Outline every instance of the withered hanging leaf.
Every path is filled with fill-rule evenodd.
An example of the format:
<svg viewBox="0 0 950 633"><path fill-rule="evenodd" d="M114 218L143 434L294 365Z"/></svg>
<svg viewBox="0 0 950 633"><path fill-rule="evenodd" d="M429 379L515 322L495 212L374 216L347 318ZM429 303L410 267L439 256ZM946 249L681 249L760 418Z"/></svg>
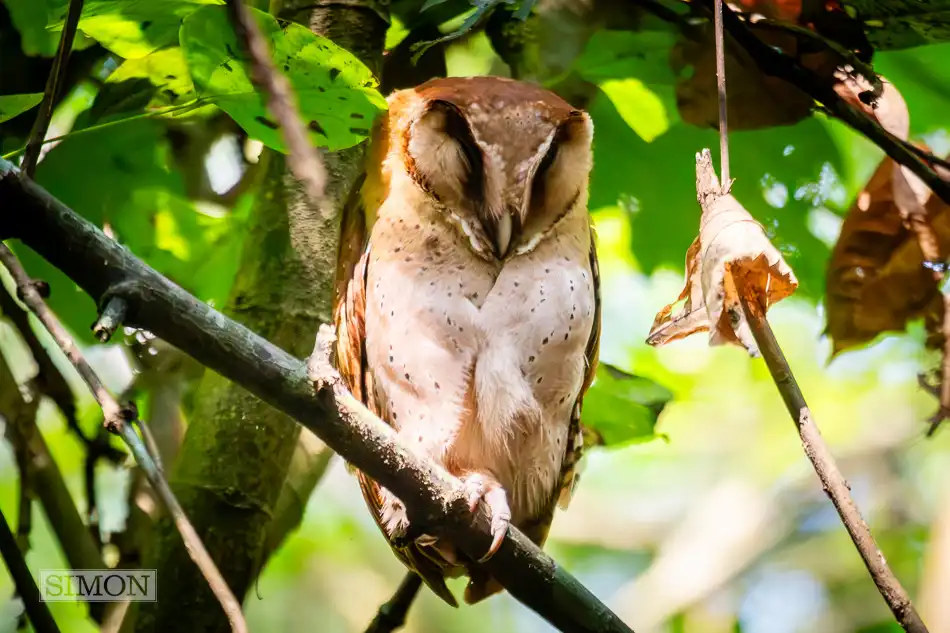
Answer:
<svg viewBox="0 0 950 633"><path fill-rule="evenodd" d="M754 356L758 351L742 308L735 277L742 277L747 300L767 308L793 293L798 285L796 277L779 252L769 241L762 227L731 194L722 191L714 171L709 150L705 148L697 157L697 186L698 198L703 210L699 235L687 252L685 287L676 302L665 307L657 315L646 342L655 346L702 331L710 330L710 345L729 343L741 344ZM685 298L685 304L674 313L674 305Z"/></svg>
<svg viewBox="0 0 950 633"><path fill-rule="evenodd" d="M784 80L763 74L752 57L727 34L725 44L728 99L727 105L730 130L751 130L783 125L791 125L809 116L813 106L813 98ZM670 65L679 77L676 87L677 104L681 118L692 125L717 128L718 124L718 94L716 72L714 31L710 23L701 28L696 39L681 38L671 52ZM800 45L796 35L790 32L762 27L751 24L748 28L762 41L794 57L799 56ZM831 50L801 55L801 63L830 80L835 69L841 61Z"/></svg>
<svg viewBox="0 0 950 633"><path fill-rule="evenodd" d="M898 165L887 157L880 165L849 211L830 259L827 276L828 334L833 338L833 354L867 343L883 332L903 331L911 320L923 318L930 333L929 346L940 347L942 343L943 300L932 272L923 266L924 258L916 235L907 227L899 205L893 179L904 177ZM928 191L923 207L941 253L950 252L950 215L946 204Z"/></svg>
<svg viewBox="0 0 950 633"><path fill-rule="evenodd" d="M849 211L829 263L827 278L828 332L833 340L833 354L869 342L883 332L904 330L909 321L923 317L930 334L928 345L942 347L943 302L933 272L924 267L923 262L939 259L950 247L950 219L946 213L947 207L911 170L886 157ZM909 132L909 113L904 100L894 85L882 78L883 93L872 99L869 86L863 79L838 74L835 89L841 96L900 139L907 140Z"/></svg>

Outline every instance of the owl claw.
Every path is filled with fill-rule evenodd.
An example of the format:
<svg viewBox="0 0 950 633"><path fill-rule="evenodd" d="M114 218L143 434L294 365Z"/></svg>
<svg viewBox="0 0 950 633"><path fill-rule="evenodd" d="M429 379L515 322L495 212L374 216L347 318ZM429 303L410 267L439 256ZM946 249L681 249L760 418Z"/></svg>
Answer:
<svg viewBox="0 0 950 633"><path fill-rule="evenodd" d="M490 511L491 523L492 542L487 552L478 562L483 563L490 559L499 549L507 533L511 518L511 512L507 500L505 491L497 481L481 474L472 474L463 480L468 507L471 512L476 512L480 501L484 501Z"/></svg>

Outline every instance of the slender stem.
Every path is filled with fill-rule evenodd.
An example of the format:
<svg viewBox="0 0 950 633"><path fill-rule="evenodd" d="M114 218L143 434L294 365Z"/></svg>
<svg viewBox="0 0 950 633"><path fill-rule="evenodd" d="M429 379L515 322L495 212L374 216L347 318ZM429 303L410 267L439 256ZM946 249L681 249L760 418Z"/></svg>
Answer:
<svg viewBox="0 0 950 633"><path fill-rule="evenodd" d="M728 141L727 101L725 67L724 36L723 27L722 0L714 0L714 17L716 60L719 116L720 154L722 188L727 192L730 187L730 175Z"/></svg>
<svg viewBox="0 0 950 633"><path fill-rule="evenodd" d="M42 144L44 145L92 132L98 131L115 126L138 120L163 116L177 111L191 109L201 106L203 102L213 103L213 97L205 95L187 103L147 112L91 126L77 130L73 130L65 134L43 140ZM25 146L2 155L3 160L12 160L26 151L27 147Z"/></svg>
<svg viewBox="0 0 950 633"><path fill-rule="evenodd" d="M31 280L15 256L6 245L0 244L0 261L7 269L17 285L18 293L24 302L34 313L51 335L91 390L102 410L106 427L125 441L145 474L157 491L174 519L190 556L204 576L228 617L232 630L238 633L247 633L247 627L238 602L230 590L197 534L174 497L164 477L143 443L130 424L137 416L127 408L121 407L86 360L72 338L45 303L35 282Z"/></svg>
<svg viewBox="0 0 950 633"><path fill-rule="evenodd" d="M36 633L59 633L59 629L48 608L47 603L41 600L40 593L35 581L17 545L15 537L8 524L1 510L0 513L0 553L13 579L18 594L22 600L28 617Z"/></svg>
<svg viewBox="0 0 950 633"><path fill-rule="evenodd" d="M288 79L275 68L267 43L244 0L227 0L228 11L237 37L250 58L252 82L266 95L268 109L278 122L288 149L288 165L296 178L302 183L310 202L316 208L320 208L326 183L326 171L316 149L311 142L300 116Z"/></svg>
<svg viewBox="0 0 950 633"><path fill-rule="evenodd" d="M407 613L418 592L422 585L422 581L419 575L409 570L404 577L395 593L390 600L380 606L376 615L364 633L390 633L399 629L405 624Z"/></svg>
<svg viewBox="0 0 950 633"><path fill-rule="evenodd" d="M27 145L22 167L24 173L29 177L33 177L45 136L51 120L60 88L64 81L69 59L83 6L85 0L70 0L69 5L58 48L48 77L43 99Z"/></svg>
<svg viewBox="0 0 950 633"><path fill-rule="evenodd" d="M742 307L758 346L775 383L798 430L805 452L864 562L875 584L901 627L908 633L929 633L913 605L908 594L888 565L850 493L849 487L813 420L805 399L759 303L748 301L743 280L736 278L737 287L742 298Z"/></svg>

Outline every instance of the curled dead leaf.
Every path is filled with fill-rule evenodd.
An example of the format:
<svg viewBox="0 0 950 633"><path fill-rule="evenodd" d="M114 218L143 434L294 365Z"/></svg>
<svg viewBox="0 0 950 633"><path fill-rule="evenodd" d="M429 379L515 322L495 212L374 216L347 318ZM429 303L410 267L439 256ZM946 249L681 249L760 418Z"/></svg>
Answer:
<svg viewBox="0 0 950 633"><path fill-rule="evenodd" d="M886 157L848 212L829 262L827 280L828 334L833 338L833 354L867 343L884 332L903 331L911 320L923 318L930 336L927 344L935 348L943 345L942 329L944 304L936 278L923 264L936 258L932 255L924 256L918 236L908 221L906 193L895 187L895 181L904 178L898 164ZM937 253L950 253L950 216L947 205L927 190L920 193L920 205Z"/></svg>
<svg viewBox="0 0 950 633"><path fill-rule="evenodd" d="M762 226L742 206L736 198L721 188L713 168L709 149L704 149L697 157L697 185L698 199L703 210L699 235L687 251L685 286L677 301L663 308L657 315L647 340L649 344L656 346L702 331L710 331L710 345L733 343L744 346L754 356L758 351L741 304L740 292L735 279L741 279L742 291L749 303L767 308L793 293L798 284L796 277L779 252L769 241ZM674 312L674 306L683 299L685 304Z"/></svg>

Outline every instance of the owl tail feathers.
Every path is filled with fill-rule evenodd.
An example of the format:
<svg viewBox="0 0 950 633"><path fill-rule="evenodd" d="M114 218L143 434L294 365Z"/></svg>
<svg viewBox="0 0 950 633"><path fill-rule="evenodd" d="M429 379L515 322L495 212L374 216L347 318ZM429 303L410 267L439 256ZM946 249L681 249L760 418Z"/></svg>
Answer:
<svg viewBox="0 0 950 633"><path fill-rule="evenodd" d="M445 582L444 570L418 549L414 547L410 547L403 550L409 564L431 590L436 595L452 607L458 608L458 602L448 588Z"/></svg>
<svg viewBox="0 0 950 633"><path fill-rule="evenodd" d="M463 598L467 604L473 605L503 590L503 586L495 579L483 571L475 569L471 570L471 578L466 587Z"/></svg>

